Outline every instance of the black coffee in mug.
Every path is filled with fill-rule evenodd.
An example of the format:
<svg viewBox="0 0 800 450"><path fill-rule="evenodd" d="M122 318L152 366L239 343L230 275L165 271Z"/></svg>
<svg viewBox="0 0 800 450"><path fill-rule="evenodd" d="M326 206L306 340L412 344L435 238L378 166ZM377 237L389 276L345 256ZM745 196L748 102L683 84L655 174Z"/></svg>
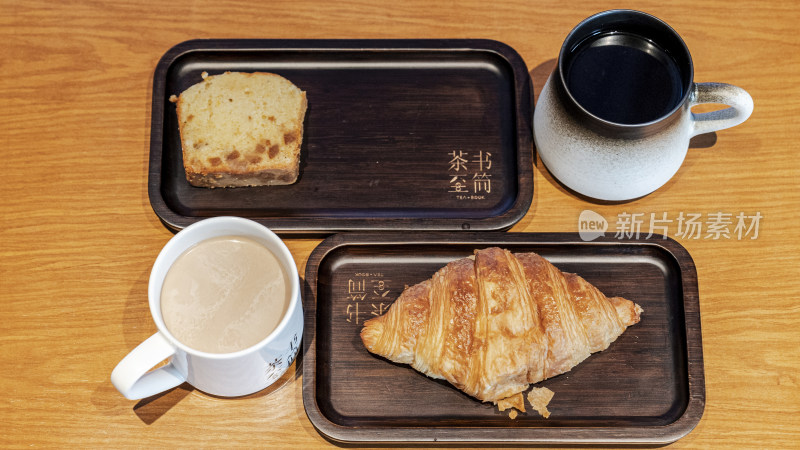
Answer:
<svg viewBox="0 0 800 450"><path fill-rule="evenodd" d="M632 11L613 11L606 14L599 14L579 24L566 39L559 57L559 73L561 78L562 88L583 113L610 125L635 126L658 121L674 113L683 104L691 85L693 76L691 58L685 44L668 25L651 16Z"/></svg>
<svg viewBox="0 0 800 450"><path fill-rule="evenodd" d="M666 23L647 13L631 10L611 10L598 13L580 22L567 36L560 50L557 66L542 88L534 112L534 136L537 154L552 175L568 188L579 194L606 201L624 201L642 197L664 185L677 172L686 156L691 137L739 125L753 112L753 100L745 90L725 83L694 83L691 55L680 36ZM704 113L692 113L693 106L708 103L724 104L730 107Z"/></svg>
<svg viewBox="0 0 800 450"><path fill-rule="evenodd" d="M579 45L566 70L566 83L575 100L591 113L603 119L616 123L633 124L653 121L668 113L681 101L683 94L679 68L670 55L653 42L633 34L617 32L610 32L593 36Z"/></svg>

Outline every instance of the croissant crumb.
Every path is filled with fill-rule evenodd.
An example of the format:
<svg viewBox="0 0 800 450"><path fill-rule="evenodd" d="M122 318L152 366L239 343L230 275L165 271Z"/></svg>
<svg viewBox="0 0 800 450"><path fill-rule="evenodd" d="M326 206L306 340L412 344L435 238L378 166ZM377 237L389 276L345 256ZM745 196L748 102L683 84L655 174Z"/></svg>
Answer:
<svg viewBox="0 0 800 450"><path fill-rule="evenodd" d="M503 399L497 401L497 407L501 412L506 410L510 408L513 408L521 412L525 412L525 406L522 391L507 398Z"/></svg>
<svg viewBox="0 0 800 450"><path fill-rule="evenodd" d="M545 418L550 418L550 413L547 407L554 396L554 392L545 387L534 387L527 395L528 402L531 404L532 408Z"/></svg>

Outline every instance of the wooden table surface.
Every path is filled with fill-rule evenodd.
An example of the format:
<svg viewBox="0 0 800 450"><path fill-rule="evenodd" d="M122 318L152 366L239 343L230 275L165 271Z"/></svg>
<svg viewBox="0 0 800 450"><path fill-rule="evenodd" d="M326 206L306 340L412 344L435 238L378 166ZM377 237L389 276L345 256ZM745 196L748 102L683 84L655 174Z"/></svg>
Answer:
<svg viewBox="0 0 800 450"><path fill-rule="evenodd" d="M563 190L538 160L534 168L534 204L512 232L577 231L579 213L589 208L608 219L612 230L630 212L661 215L698 214L707 228L717 212L733 215L729 237L677 237L677 223L671 223L668 234L689 250L698 269L707 398L704 416L697 427L674 447L796 448L800 443L800 257L800 164L797 141L800 137L800 9L794 0L736 1L533 1L503 0L495 2L276 1L261 5L229 0L193 1L52 2L3 0L0 4L0 149L4 168L0 183L0 446L79 446L333 446L313 428L303 409L300 370L294 366L276 387L242 399L212 398L185 385L164 395L138 402L125 400L108 381L111 370L123 356L155 331L147 306L147 277L157 253L172 235L152 211L147 193L152 77L158 59L171 46L192 38L485 38L503 41L518 51L529 67L537 96L568 31L584 17L613 7L631 7L649 12L667 21L682 35L694 57L696 81L720 81L742 86L754 96L755 110L748 122L697 142L677 175L663 189L636 201L619 204L590 203ZM301 272L318 239L286 239ZM758 227L739 238L733 228L740 213L750 225L759 214Z"/></svg>

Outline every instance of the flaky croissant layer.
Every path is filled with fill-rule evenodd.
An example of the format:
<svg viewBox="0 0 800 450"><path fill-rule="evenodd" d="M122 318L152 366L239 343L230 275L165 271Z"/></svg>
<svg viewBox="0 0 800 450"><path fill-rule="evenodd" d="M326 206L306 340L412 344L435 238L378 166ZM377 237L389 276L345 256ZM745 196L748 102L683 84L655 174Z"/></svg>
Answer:
<svg viewBox="0 0 800 450"><path fill-rule="evenodd" d="M592 285L575 274L563 273L539 255L532 253L513 254L499 247L475 251L475 256L451 262L427 280L405 290L384 315L365 322L360 337L369 351L396 362L408 364L429 377L446 380L464 392L483 401L496 402L525 390L531 384L568 371L592 353L606 349L628 326L639 323L642 307L621 297L608 298Z"/></svg>

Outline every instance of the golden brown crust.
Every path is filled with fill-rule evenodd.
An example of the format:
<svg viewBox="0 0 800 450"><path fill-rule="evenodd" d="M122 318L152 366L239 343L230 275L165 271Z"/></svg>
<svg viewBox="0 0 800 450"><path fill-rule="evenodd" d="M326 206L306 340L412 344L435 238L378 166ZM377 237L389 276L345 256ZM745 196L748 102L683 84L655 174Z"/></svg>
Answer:
<svg viewBox="0 0 800 450"><path fill-rule="evenodd" d="M641 308L628 300L617 297L610 299L582 278L573 274L564 274L536 253L513 254L498 247L475 252L474 257L451 262L426 281L404 291L383 316L365 322L361 337L368 350L397 362L406 363L430 377L444 379L471 396L484 401L498 402L523 391L532 383L566 372L594 352L603 350L629 326L638 322Z"/></svg>
<svg viewBox="0 0 800 450"><path fill-rule="evenodd" d="M361 338L367 349L374 353L382 354L382 351L393 356L392 360L402 363L411 364L414 360L414 352L417 340L424 329L428 320L429 311L430 279L405 290L384 315L366 321L361 332ZM399 332L386 333L385 329L399 330Z"/></svg>
<svg viewBox="0 0 800 450"><path fill-rule="evenodd" d="M527 294L520 287L520 278L514 256L508 251L497 248L489 248L475 253L475 268L478 280L480 298L484 300L486 326L484 338L485 348L481 360L476 366L484 368L476 386L477 392L474 396L483 400L493 401L510 396L527 388L529 367L532 360L536 358L536 346L530 344L536 340L541 340L541 336L538 332Z"/></svg>
<svg viewBox="0 0 800 450"><path fill-rule="evenodd" d="M248 186L271 185L280 185L291 184L296 179L297 175L295 171L285 170L273 170L255 171L249 173L245 171L235 172L213 172L209 171L203 172L195 172L187 169L186 177L190 184L201 187L235 187Z"/></svg>
<svg viewBox="0 0 800 450"><path fill-rule="evenodd" d="M458 260L447 265L445 269L434 275L431 299L431 317L435 317L438 310L438 320L428 320L429 327L424 343L420 342L418 349L425 348L421 353L433 356L428 364L437 364L442 377L462 389L464 381L469 374L470 357L476 345L474 329L474 318L476 314L477 300L475 293L475 275L473 266L469 260ZM439 327L443 329L443 333L438 332Z"/></svg>

